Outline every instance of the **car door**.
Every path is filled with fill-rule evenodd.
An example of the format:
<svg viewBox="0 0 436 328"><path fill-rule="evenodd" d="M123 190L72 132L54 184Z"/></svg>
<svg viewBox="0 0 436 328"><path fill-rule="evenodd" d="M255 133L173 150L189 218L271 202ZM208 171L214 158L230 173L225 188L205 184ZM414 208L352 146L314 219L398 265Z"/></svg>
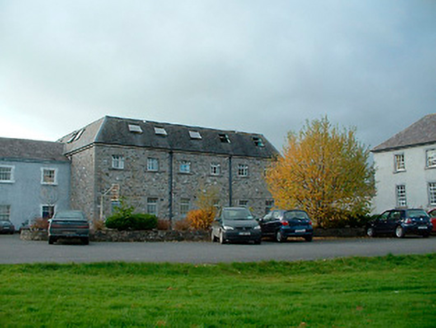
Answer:
<svg viewBox="0 0 436 328"><path fill-rule="evenodd" d="M261 225L262 233L265 235L270 235L275 234L276 229L275 225L276 226L279 221L280 213L280 211L276 210L274 210L267 215L266 215L262 221Z"/></svg>
<svg viewBox="0 0 436 328"><path fill-rule="evenodd" d="M386 232L384 233L394 234L396 228L398 224L401 219L402 212L400 211L394 210L389 213L389 215L386 226Z"/></svg>
<svg viewBox="0 0 436 328"><path fill-rule="evenodd" d="M373 227L376 233L382 234L387 233L388 233L388 219L390 212L391 211L387 211L383 213L374 221Z"/></svg>

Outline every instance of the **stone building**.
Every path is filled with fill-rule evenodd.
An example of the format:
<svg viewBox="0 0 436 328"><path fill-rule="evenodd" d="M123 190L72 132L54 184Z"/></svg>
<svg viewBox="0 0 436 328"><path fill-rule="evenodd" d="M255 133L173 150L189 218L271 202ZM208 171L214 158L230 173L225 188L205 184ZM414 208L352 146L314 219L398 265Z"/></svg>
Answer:
<svg viewBox="0 0 436 328"><path fill-rule="evenodd" d="M431 114L426 116L421 119L376 147L372 150L374 157L374 162L376 169L376 183L377 193L373 201L374 209L374 213L380 213L387 209L396 208L419 208L428 209L436 207L436 114Z"/></svg>
<svg viewBox="0 0 436 328"><path fill-rule="evenodd" d="M227 131L106 116L99 120L62 138L60 142L65 143L65 155L71 160L71 207L84 210L89 218L106 217L111 214L114 201L122 197L139 212L152 213L163 219L178 220L184 217L189 210L195 208L196 197L200 191L215 187L220 197L216 201L217 206L248 206L255 216L261 217L269 210L273 202L263 177L269 162L277 156L278 152L262 135L231 131Z"/></svg>

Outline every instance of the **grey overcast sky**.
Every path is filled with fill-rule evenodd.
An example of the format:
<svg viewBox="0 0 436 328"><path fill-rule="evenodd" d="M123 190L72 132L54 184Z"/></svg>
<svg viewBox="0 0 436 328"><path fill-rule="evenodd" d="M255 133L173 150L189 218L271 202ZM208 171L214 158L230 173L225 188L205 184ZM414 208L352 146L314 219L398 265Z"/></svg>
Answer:
<svg viewBox="0 0 436 328"><path fill-rule="evenodd" d="M372 148L426 115L436 112L436 0L201 0L126 0L122 1L100 0L0 0L0 136L53 141L106 115L224 129L261 133L281 151L288 131L299 131L304 122L327 115L332 124L347 127L356 126L360 142Z"/></svg>

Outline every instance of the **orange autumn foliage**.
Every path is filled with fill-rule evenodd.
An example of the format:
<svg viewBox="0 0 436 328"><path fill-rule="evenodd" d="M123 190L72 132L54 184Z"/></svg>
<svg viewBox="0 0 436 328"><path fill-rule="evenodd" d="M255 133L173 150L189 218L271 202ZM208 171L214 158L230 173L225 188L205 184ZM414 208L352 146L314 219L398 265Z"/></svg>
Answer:
<svg viewBox="0 0 436 328"><path fill-rule="evenodd" d="M373 176L375 171L372 166L368 164L369 150L357 141L354 129L340 131L337 127L332 126L326 116L320 120L308 121L298 134L288 133L288 142L283 151L283 156L277 159L266 172L266 181L275 201L275 206L279 208L298 208L306 210L319 227L331 226L334 222L348 218L367 214L370 209L370 201L375 192Z"/></svg>

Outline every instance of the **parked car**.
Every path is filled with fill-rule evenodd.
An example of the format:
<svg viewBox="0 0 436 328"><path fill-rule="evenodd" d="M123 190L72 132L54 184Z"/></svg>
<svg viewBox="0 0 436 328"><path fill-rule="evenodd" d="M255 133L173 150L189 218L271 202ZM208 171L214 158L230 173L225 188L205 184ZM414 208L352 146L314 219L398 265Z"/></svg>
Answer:
<svg viewBox="0 0 436 328"><path fill-rule="evenodd" d="M306 211L294 209L290 210L274 210L270 212L263 218L258 221L261 227L262 235L272 237L278 242L282 242L286 241L288 237L302 237L309 242L313 240L313 228L311 220Z"/></svg>
<svg viewBox="0 0 436 328"><path fill-rule="evenodd" d="M89 244L89 224L86 218L84 213L80 211L62 211L55 213L52 219L49 220L48 233L48 243L52 244L59 239L80 239L84 245Z"/></svg>
<svg viewBox="0 0 436 328"><path fill-rule="evenodd" d="M224 207L219 213L212 224L211 240L214 242L218 240L222 244L229 242L245 242L252 241L256 244L261 244L261 229L258 223L248 209L243 207Z"/></svg>
<svg viewBox="0 0 436 328"><path fill-rule="evenodd" d="M15 232L15 228L13 224L8 220L1 220L0 223L0 233L11 234L12 234Z"/></svg>
<svg viewBox="0 0 436 328"><path fill-rule="evenodd" d="M436 233L436 208L433 209L428 212L428 213L430 217L431 222L433 226L432 233Z"/></svg>
<svg viewBox="0 0 436 328"><path fill-rule="evenodd" d="M369 223L366 228L367 236L372 237L379 235L393 235L399 238L401 238L408 234L412 234L421 235L425 237L429 236L433 227L428 214L423 209L393 209L384 212L374 220Z"/></svg>

